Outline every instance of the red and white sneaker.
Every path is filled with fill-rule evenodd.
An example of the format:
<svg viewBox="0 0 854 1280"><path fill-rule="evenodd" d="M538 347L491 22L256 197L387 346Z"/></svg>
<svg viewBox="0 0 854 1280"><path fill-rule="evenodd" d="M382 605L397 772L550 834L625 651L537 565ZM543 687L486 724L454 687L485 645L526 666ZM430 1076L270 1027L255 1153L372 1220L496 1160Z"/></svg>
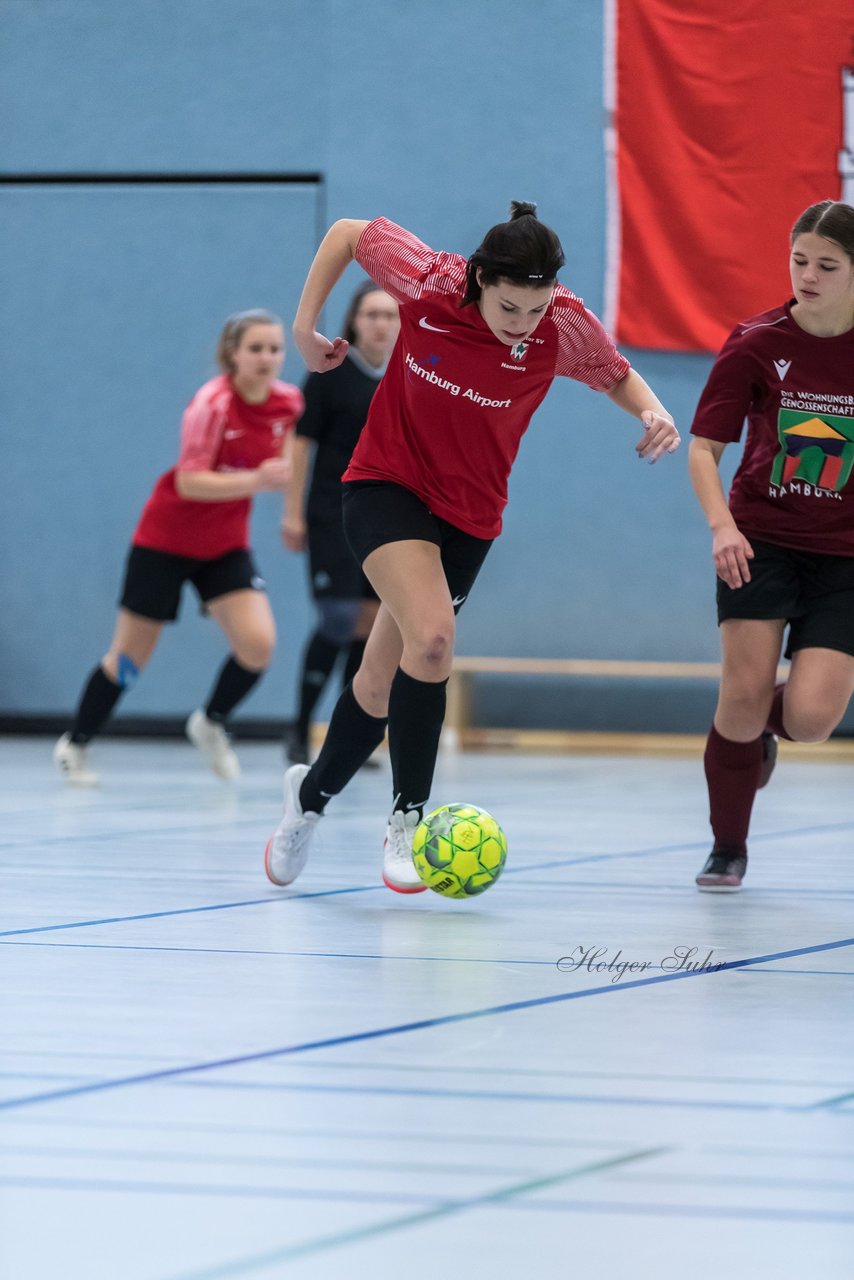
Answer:
<svg viewBox="0 0 854 1280"><path fill-rule="evenodd" d="M281 888L292 883L303 870L308 857L312 835L322 814L303 811L299 798L300 787L309 769L308 764L297 764L290 767L284 774L284 813L279 825L266 845L264 863L266 873L271 882Z"/></svg>
<svg viewBox="0 0 854 1280"><path fill-rule="evenodd" d="M412 842L415 829L421 820L417 811L404 812L396 809L389 818L384 845L382 878L387 887L397 892L410 894L425 891L428 887L420 878L414 864L412 854Z"/></svg>

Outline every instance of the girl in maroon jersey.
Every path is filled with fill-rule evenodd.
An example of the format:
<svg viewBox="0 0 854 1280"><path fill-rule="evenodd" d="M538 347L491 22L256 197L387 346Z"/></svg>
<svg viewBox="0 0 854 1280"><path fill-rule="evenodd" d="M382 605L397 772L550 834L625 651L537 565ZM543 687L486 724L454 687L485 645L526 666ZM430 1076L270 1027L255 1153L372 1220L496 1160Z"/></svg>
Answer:
<svg viewBox="0 0 854 1280"><path fill-rule="evenodd" d="M187 737L206 756L215 773L230 780L239 776L239 765L224 728L227 717L254 686L269 663L275 641L275 622L248 546L248 522L252 496L263 491L284 491L291 469L282 454L289 434L304 407L300 390L277 380L284 354L284 334L280 318L265 310L250 310L231 316L222 330L216 355L223 374L204 384L183 414L181 454L177 465L159 479L145 507L132 540L115 631L108 652L92 672L84 688L72 728L55 744L54 758L70 783L87 786L99 781L87 762L86 746L104 724L121 696L151 658L165 623L177 618L183 583L191 581L206 610L224 632L231 651L221 669L204 710L195 710L186 722Z"/></svg>
<svg viewBox="0 0 854 1280"><path fill-rule="evenodd" d="M572 377L604 393L643 424L637 454L651 463L680 444L674 422L648 386L617 351L599 322L555 277L565 258L556 234L537 220L534 205L515 203L509 221L493 227L470 259L431 250L408 231L386 220L337 222L325 236L309 273L294 326L294 338L312 372L336 368L348 352L345 340L330 341L315 331L317 317L333 285L353 258L400 304L400 334L344 479L344 517L347 540L382 602L359 669L336 705L324 745L314 766L295 765L285 773L285 816L267 846L264 867L274 884L289 885L303 869L312 833L328 799L341 790L388 732L394 796L386 837L382 878L389 887L404 893L423 890L411 857L412 835L429 795L445 708L446 685L452 662L456 612L467 597L501 523L509 475L522 435L556 375Z"/></svg>
<svg viewBox="0 0 854 1280"><path fill-rule="evenodd" d="M791 301L738 325L720 352L699 403L692 430L689 464L693 485L712 532L723 662L719 699L705 754L714 847L696 882L703 891L732 892L740 889L746 868L749 820L756 791L767 783L776 759L777 737L804 742L824 741L842 719L854 689L854 302L854 207L827 199L806 209L791 232ZM748 441L727 502L717 470L726 445L739 439L747 418ZM787 683L774 685L786 624L791 668Z"/></svg>

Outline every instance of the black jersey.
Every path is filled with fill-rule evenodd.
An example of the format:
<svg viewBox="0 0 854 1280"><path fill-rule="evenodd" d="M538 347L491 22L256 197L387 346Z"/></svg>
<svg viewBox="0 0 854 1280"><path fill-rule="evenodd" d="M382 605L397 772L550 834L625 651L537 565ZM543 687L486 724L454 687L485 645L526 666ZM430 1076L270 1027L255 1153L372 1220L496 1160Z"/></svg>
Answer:
<svg viewBox="0 0 854 1280"><path fill-rule="evenodd" d="M365 422L371 401L380 379L367 373L348 355L339 367L326 372L310 374L304 386L305 411L297 426L297 434L315 441L317 445L306 507L307 519L341 514L341 477L348 464Z"/></svg>

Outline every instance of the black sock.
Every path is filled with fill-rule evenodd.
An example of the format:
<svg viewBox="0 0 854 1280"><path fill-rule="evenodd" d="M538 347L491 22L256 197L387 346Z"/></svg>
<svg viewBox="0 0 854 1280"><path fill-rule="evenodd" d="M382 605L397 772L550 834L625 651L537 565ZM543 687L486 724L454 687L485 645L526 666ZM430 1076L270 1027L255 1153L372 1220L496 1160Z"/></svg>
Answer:
<svg viewBox="0 0 854 1280"><path fill-rule="evenodd" d="M262 671L251 671L238 663L233 656L229 656L222 666L214 689L205 708L205 715L211 720L222 723L231 712L256 684L263 673Z"/></svg>
<svg viewBox="0 0 854 1280"><path fill-rule="evenodd" d="M101 728L108 718L123 692L123 688L108 677L100 664L92 672L82 694L70 736L72 742L78 745L85 745Z"/></svg>
<svg viewBox="0 0 854 1280"><path fill-rule="evenodd" d="M389 705L389 748L395 797L394 809L417 809L421 815L430 792L446 705L446 680L434 683L417 680L398 668L391 686Z"/></svg>
<svg viewBox="0 0 854 1280"><path fill-rule="evenodd" d="M346 661L342 681L342 686L350 683L360 667L366 644L366 639L353 639L348 646Z"/></svg>
<svg viewBox="0 0 854 1280"><path fill-rule="evenodd" d="M313 711L328 681L340 651L340 645L324 637L319 631L315 631L307 644L303 659L300 687L300 699L296 727L300 742L307 742L309 727Z"/></svg>
<svg viewBox="0 0 854 1280"><path fill-rule="evenodd" d="M300 802L304 811L321 813L328 799L342 790L382 741L385 735L386 719L371 716L361 708L354 695L352 685L348 685L341 694L333 711L326 737L317 760L304 779L300 791Z"/></svg>

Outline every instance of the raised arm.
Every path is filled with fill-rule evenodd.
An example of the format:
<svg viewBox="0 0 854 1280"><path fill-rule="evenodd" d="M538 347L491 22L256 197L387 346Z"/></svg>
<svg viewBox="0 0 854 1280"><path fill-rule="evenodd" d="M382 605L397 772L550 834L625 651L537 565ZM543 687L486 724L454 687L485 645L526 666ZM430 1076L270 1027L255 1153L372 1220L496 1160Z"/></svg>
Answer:
<svg viewBox="0 0 854 1280"><path fill-rule="evenodd" d="M633 368L629 373L612 387L607 393L612 401L629 414L640 419L644 429L644 435L635 447L638 455L651 463L656 462L663 454L675 452L682 441L671 416L645 381Z"/></svg>
<svg viewBox="0 0 854 1280"><path fill-rule="evenodd" d="M308 274L293 326L293 338L311 372L321 372L337 367L346 357L349 343L337 336L332 342L316 331L317 318L332 289L354 257L358 240L368 223L364 220L342 219L333 224L318 249Z"/></svg>

